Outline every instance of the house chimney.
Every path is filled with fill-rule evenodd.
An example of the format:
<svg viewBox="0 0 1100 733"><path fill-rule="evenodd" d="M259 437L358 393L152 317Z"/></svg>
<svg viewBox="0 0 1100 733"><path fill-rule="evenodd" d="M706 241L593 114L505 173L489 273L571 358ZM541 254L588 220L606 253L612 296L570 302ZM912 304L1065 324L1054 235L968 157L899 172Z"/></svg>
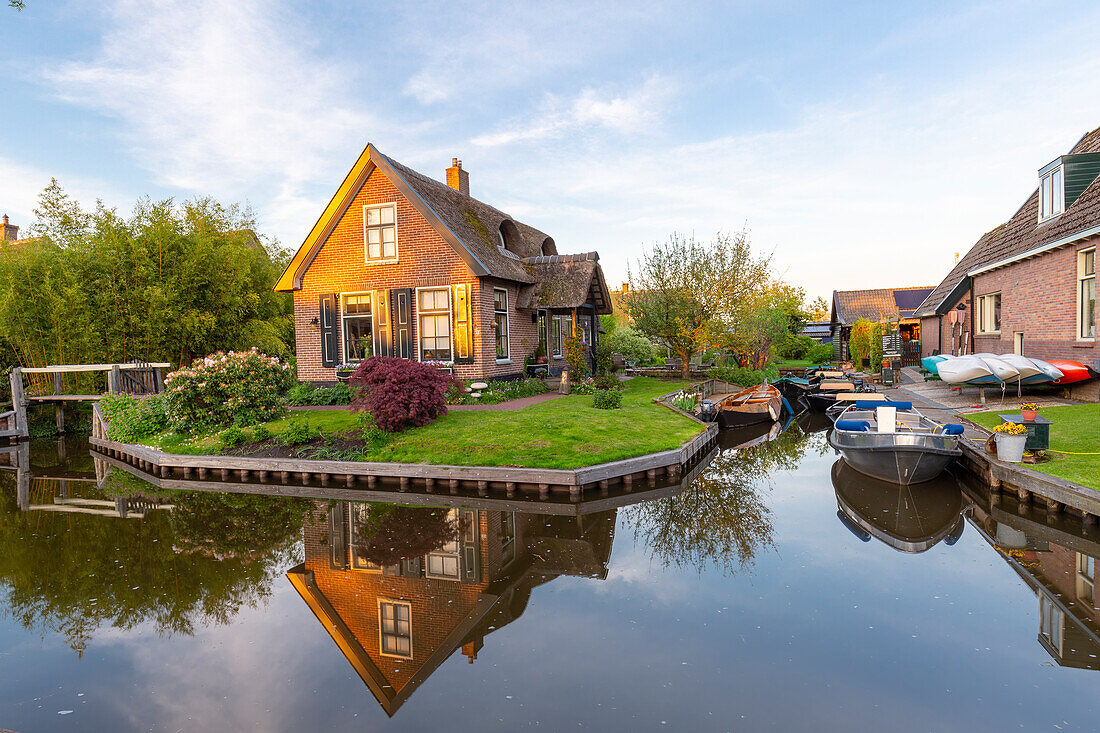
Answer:
<svg viewBox="0 0 1100 733"><path fill-rule="evenodd" d="M463 194L469 196L469 176L468 172L462 169L461 161L457 158L453 158L451 167L446 170L446 182L448 186L459 191Z"/></svg>
<svg viewBox="0 0 1100 733"><path fill-rule="evenodd" d="M9 224L9 217L5 214L2 219L3 223L0 229L0 241L13 241L18 240L19 227L14 225Z"/></svg>
<svg viewBox="0 0 1100 733"><path fill-rule="evenodd" d="M954 263L957 264L958 264L959 260L959 253L957 252L955 253L954 254Z"/></svg>
<svg viewBox="0 0 1100 733"><path fill-rule="evenodd" d="M624 294L628 292L629 292L629 283L623 281L622 285L621 290Z"/></svg>

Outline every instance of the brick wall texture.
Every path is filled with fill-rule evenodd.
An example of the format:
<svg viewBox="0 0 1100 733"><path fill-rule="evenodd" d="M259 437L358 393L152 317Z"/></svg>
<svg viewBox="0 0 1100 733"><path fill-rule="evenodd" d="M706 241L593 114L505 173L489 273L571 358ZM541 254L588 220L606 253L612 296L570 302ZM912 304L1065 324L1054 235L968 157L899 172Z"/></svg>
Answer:
<svg viewBox="0 0 1100 733"><path fill-rule="evenodd" d="M969 291L959 301L967 304L966 330L973 329L977 297L992 293L1001 292L1001 326L999 334L982 334L971 331L971 352L1010 353L1014 351L1014 333L1023 332L1023 354L1029 357L1070 359L1089 365L1100 359L1094 341L1077 340L1077 271L1078 254L1081 250L1095 247L1100 237L1092 237L1082 242L973 277L973 306ZM951 353L951 324L943 317L922 319L922 355L930 355L937 347L941 353ZM1073 388L1073 396L1081 399L1100 400L1100 386L1087 384Z"/></svg>
<svg viewBox="0 0 1100 733"><path fill-rule="evenodd" d="M481 379L514 375L522 372L524 359L533 351L537 337L531 311L517 311L518 284L476 276L459 256L398 191L380 171L375 170L368 178L321 248L302 279L302 288L294 293L298 375L301 381L330 382L334 379L333 369L321 366L321 330L310 322L319 316L319 295L331 293L343 294L395 288L450 287L463 283L469 288L473 318L474 364L456 364L455 374L462 379ZM398 262L372 265L365 262L363 206L381 203L396 203ZM508 292L510 347L510 363L497 363L493 310L493 287L507 288ZM339 361L345 361L341 332ZM417 344L419 337L419 318L414 317Z"/></svg>
<svg viewBox="0 0 1100 733"><path fill-rule="evenodd" d="M312 520L306 522L304 536L306 569L313 572L317 586L366 652L395 689L399 692L474 608L479 594L487 588L492 577L499 569L499 547L494 558L489 548L494 543L486 540L492 537L491 516L499 523L499 513L478 512L481 556L481 583L470 583L422 577L414 578L358 569L333 569L329 552L329 520L327 511L320 505ZM410 610L412 654L410 659L381 654L379 602L385 600L409 603ZM494 532L499 536L499 525Z"/></svg>

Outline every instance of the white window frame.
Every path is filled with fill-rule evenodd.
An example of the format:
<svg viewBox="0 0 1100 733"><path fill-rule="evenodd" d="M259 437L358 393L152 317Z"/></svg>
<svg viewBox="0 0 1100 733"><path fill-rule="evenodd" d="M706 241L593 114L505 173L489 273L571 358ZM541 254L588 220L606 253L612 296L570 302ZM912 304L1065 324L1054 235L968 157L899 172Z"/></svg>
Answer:
<svg viewBox="0 0 1100 733"><path fill-rule="evenodd" d="M510 356L511 352L510 331L509 298L509 294L507 288L497 288L493 287L493 304L494 346L494 352L496 354L496 363L501 364L510 364L512 360ZM496 316L502 313L504 314L506 355L502 357L497 354L497 339L499 335L496 331ZM504 296L504 310L500 311L496 309L496 292L502 292Z"/></svg>
<svg viewBox="0 0 1100 733"><path fill-rule="evenodd" d="M371 315L371 347L372 353L376 352L375 303L374 293L370 291L360 291L356 292L340 293L338 297L340 310L340 332L341 336L339 347L341 363L359 363L350 361L347 351L346 313L345 298L351 296L366 296L370 297Z"/></svg>
<svg viewBox="0 0 1100 733"><path fill-rule="evenodd" d="M1043 222L1053 218L1064 212L1065 197L1064 192L1065 176L1064 167L1060 165L1051 170L1041 178L1039 193L1039 222ZM1051 210L1045 210L1044 191L1048 181L1052 182L1051 189L1052 197ZM1058 180L1056 187L1053 183L1053 178L1057 175Z"/></svg>
<svg viewBox="0 0 1100 733"><path fill-rule="evenodd" d="M1096 606L1095 583L1095 559L1077 551L1075 565L1075 597L1078 602L1087 603L1091 611ZM1085 591L1087 587L1087 599Z"/></svg>
<svg viewBox="0 0 1100 733"><path fill-rule="evenodd" d="M411 602L385 598L379 598L377 612L379 635L379 653L384 656L401 659L413 659L413 632L412 625ZM389 604L395 606L403 606L409 609L409 631L408 635L409 645L409 652L407 655L394 653L385 651L382 608L383 604Z"/></svg>
<svg viewBox="0 0 1100 733"><path fill-rule="evenodd" d="M435 286L426 286L415 288L415 319L414 329L417 347L417 361L423 361L420 321L422 313L420 307L420 292L427 290L435 291L446 290L448 302L447 312L448 318L448 328L451 347L451 357L450 361L454 362L456 351L456 345L454 341L454 298L451 285L439 285ZM438 315L438 312L432 311L430 313Z"/></svg>
<svg viewBox="0 0 1100 733"><path fill-rule="evenodd" d="M985 322L984 313L986 306L986 300L988 299L991 305L994 297L1000 297L1002 309L1003 307L1003 298L1002 291L995 291L995 292L983 294L976 299L976 330L979 335L999 335L1001 331L1000 325L994 330L985 330ZM993 317L991 313L990 317L991 321Z"/></svg>
<svg viewBox="0 0 1100 733"><path fill-rule="evenodd" d="M395 263L399 262L399 235L397 219L397 202L384 202L373 204L365 204L362 208L362 218L364 257L364 263L369 266ZM367 209L382 209L388 207L392 207L394 214L393 226L394 230L394 255L391 259L387 257L369 258L368 239ZM384 252L384 242L380 242L380 252Z"/></svg>
<svg viewBox="0 0 1100 733"><path fill-rule="evenodd" d="M1056 651L1060 659L1063 652L1064 639L1065 615L1052 598L1048 597L1046 593L1040 591L1039 596L1040 607L1039 609L1040 623L1039 633Z"/></svg>
<svg viewBox="0 0 1100 733"><path fill-rule="evenodd" d="M1082 286L1086 280L1092 279L1094 284L1094 296L1095 294L1095 270L1096 246L1078 251L1077 256L1077 271L1075 301L1076 305L1076 341L1091 343L1095 341L1095 336L1090 337L1082 335L1083 325L1082 313L1083 309ZM1093 253L1093 274L1087 276L1084 271L1084 262L1086 253ZM1094 305L1094 320L1095 318L1095 303Z"/></svg>

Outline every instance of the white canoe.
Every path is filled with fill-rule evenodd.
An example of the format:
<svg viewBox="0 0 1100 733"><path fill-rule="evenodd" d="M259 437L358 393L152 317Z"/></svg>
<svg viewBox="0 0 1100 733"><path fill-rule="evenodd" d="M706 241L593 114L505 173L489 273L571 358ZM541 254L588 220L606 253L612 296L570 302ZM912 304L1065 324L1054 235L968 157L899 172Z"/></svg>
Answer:
<svg viewBox="0 0 1100 733"><path fill-rule="evenodd" d="M939 363L938 373L941 380L948 383L957 384L965 383L975 379L987 378L994 379L993 370L980 358L973 356L959 356Z"/></svg>
<svg viewBox="0 0 1100 733"><path fill-rule="evenodd" d="M979 356L975 355L987 364L997 378L1001 381L1007 383L1014 383L1020 379L1020 372L1008 362L997 356Z"/></svg>
<svg viewBox="0 0 1100 733"><path fill-rule="evenodd" d="M1018 379L1022 381L1030 377L1043 374L1043 370L1030 359L1018 354L1013 353L1000 355L996 358L1016 369L1018 373Z"/></svg>
<svg viewBox="0 0 1100 733"><path fill-rule="evenodd" d="M1030 359L1041 371L1046 377L1049 377L1052 382L1059 380L1064 376L1062 370L1046 361L1035 358Z"/></svg>

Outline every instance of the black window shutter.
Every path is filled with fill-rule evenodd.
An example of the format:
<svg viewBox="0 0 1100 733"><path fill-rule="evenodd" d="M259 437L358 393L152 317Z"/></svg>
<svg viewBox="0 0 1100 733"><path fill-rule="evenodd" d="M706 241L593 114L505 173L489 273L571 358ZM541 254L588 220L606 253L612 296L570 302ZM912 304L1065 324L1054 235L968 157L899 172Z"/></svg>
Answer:
<svg viewBox="0 0 1100 733"><path fill-rule="evenodd" d="M334 294L321 294L319 312L321 347L321 357L322 367L335 367L338 361L338 347L339 321L336 303L338 295Z"/></svg>
<svg viewBox="0 0 1100 733"><path fill-rule="evenodd" d="M400 358L416 360L417 354L413 337L413 320L414 294L411 288L391 289L389 295L392 312L390 321L393 325L393 355Z"/></svg>

